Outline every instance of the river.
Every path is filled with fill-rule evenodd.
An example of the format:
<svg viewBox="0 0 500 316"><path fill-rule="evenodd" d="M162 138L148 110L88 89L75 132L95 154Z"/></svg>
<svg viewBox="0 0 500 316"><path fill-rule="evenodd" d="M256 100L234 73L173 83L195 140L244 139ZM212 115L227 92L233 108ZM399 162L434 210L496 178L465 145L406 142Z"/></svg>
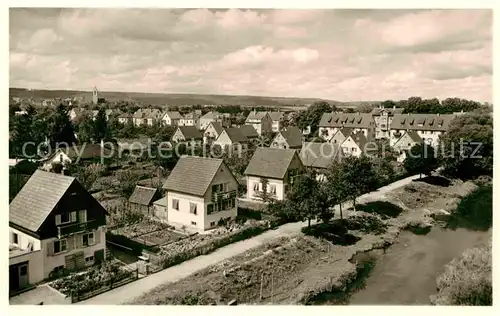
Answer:
<svg viewBox="0 0 500 316"><path fill-rule="evenodd" d="M436 277L444 271L444 266L454 258L460 256L464 250L484 244L491 238L491 232L472 231L461 228L454 230L435 227L426 235L417 235L406 231L402 232L397 243L388 248L385 254L379 254L376 263L365 282L365 287L352 295L347 302L352 305L369 304L410 305L430 305L429 295L436 294Z"/></svg>
<svg viewBox="0 0 500 316"><path fill-rule="evenodd" d="M487 232L466 230L462 228L454 230L434 227L427 235L416 235L407 231L402 231L397 242L387 249L385 253L379 249L357 255L352 261L363 262L370 258L376 260L365 280L361 275L367 272L361 272L351 294L341 295L339 300L339 293L324 293L311 304L332 305L340 304L361 305L430 305L430 295L436 294L436 279L444 270L444 266L454 258L460 256L462 252L469 248L482 245L491 239L491 230Z"/></svg>

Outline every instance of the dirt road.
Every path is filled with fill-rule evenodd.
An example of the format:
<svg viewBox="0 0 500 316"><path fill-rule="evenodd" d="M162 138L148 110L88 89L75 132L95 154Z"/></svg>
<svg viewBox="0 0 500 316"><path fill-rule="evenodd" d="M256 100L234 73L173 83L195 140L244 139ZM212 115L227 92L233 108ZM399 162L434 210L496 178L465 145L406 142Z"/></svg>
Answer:
<svg viewBox="0 0 500 316"><path fill-rule="evenodd" d="M278 237L285 236L292 236L300 232L301 228L308 224L305 222L297 222L283 225L276 229L265 232L255 237L225 246L207 255L197 257L138 280L76 304L111 305L124 304L162 284L175 282L211 265L215 264L223 260L240 254L252 248L266 243ZM361 202L365 199L375 199L387 192L399 188L408 184L420 176L416 175L397 181L377 190L359 197L358 201ZM342 207L346 209L351 206L349 202Z"/></svg>

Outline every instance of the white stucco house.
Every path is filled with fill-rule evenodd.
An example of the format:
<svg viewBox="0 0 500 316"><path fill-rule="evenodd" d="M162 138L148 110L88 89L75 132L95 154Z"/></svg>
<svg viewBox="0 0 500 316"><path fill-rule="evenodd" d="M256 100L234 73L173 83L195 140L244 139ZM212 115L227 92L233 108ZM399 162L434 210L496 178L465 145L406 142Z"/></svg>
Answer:
<svg viewBox="0 0 500 316"><path fill-rule="evenodd" d="M174 225L180 225L201 231L216 227L221 219L232 219L236 218L237 212L237 193L238 185L237 181L222 159L207 158L192 156L183 156L179 160L167 179L163 187L166 192L166 213L162 219Z"/></svg>
<svg viewBox="0 0 500 316"><path fill-rule="evenodd" d="M247 199L262 200L266 194L269 199L284 200L291 184L293 183L294 177L300 173L304 168L300 158L296 150L290 149L283 149L262 147L258 147L251 159L245 171L247 186Z"/></svg>
<svg viewBox="0 0 500 316"><path fill-rule="evenodd" d="M161 120L162 121L162 125L173 126L177 126L182 118L182 115L177 111L169 111L165 112Z"/></svg>
<svg viewBox="0 0 500 316"><path fill-rule="evenodd" d="M253 111L251 112L250 112L245 122L246 125L250 125L254 127L258 134L259 135L272 132L272 122L273 122L268 112L261 112Z"/></svg>
<svg viewBox="0 0 500 316"><path fill-rule="evenodd" d="M95 198L73 177L37 170L10 204L9 209L9 235L10 239L9 254L9 292L16 292L31 284L37 283L48 278L52 273L62 269L75 270L99 263L105 260L106 239L105 234L106 216L107 212Z"/></svg>
<svg viewBox="0 0 500 316"><path fill-rule="evenodd" d="M403 135L407 131L415 131L418 135L425 143L434 147L437 147L439 143L439 137L448 130L450 123L457 115L449 114L411 114L395 114L390 125L390 145L393 146Z"/></svg>

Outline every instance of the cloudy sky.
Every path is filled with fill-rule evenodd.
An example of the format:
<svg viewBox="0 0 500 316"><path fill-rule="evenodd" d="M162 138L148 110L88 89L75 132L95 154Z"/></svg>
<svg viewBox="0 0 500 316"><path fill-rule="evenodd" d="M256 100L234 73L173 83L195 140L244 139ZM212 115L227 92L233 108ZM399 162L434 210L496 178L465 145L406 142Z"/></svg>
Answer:
<svg viewBox="0 0 500 316"><path fill-rule="evenodd" d="M149 9L10 9L10 87L90 90L95 84L100 90L177 93L236 94L300 97L318 97L341 101L403 99L413 96L444 98L454 96L492 102L492 12L488 10L226 10L191 9L187 10Z"/></svg>

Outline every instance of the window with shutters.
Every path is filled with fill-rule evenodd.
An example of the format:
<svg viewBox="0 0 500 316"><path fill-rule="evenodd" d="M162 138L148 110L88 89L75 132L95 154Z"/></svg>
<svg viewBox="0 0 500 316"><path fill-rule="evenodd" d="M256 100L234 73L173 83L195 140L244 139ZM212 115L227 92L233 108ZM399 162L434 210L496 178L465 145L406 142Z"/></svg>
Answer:
<svg viewBox="0 0 500 316"><path fill-rule="evenodd" d="M62 252L67 251L67 240L65 239L61 239L53 242L54 252L54 254L57 254Z"/></svg>
<svg viewBox="0 0 500 316"><path fill-rule="evenodd" d="M272 194L276 194L276 186L275 184L271 184L270 187L270 193Z"/></svg>
<svg viewBox="0 0 500 316"><path fill-rule="evenodd" d="M190 203L190 213L196 215L197 215L197 204L195 203Z"/></svg>
<svg viewBox="0 0 500 316"><path fill-rule="evenodd" d="M179 210L179 200L177 199L172 199L172 208L175 210Z"/></svg>
<svg viewBox="0 0 500 316"><path fill-rule="evenodd" d="M87 233L82 235L82 245L85 247L92 245L95 243L94 233Z"/></svg>
<svg viewBox="0 0 500 316"><path fill-rule="evenodd" d="M254 191L258 191L259 189L259 182L254 182L254 183L253 187Z"/></svg>

